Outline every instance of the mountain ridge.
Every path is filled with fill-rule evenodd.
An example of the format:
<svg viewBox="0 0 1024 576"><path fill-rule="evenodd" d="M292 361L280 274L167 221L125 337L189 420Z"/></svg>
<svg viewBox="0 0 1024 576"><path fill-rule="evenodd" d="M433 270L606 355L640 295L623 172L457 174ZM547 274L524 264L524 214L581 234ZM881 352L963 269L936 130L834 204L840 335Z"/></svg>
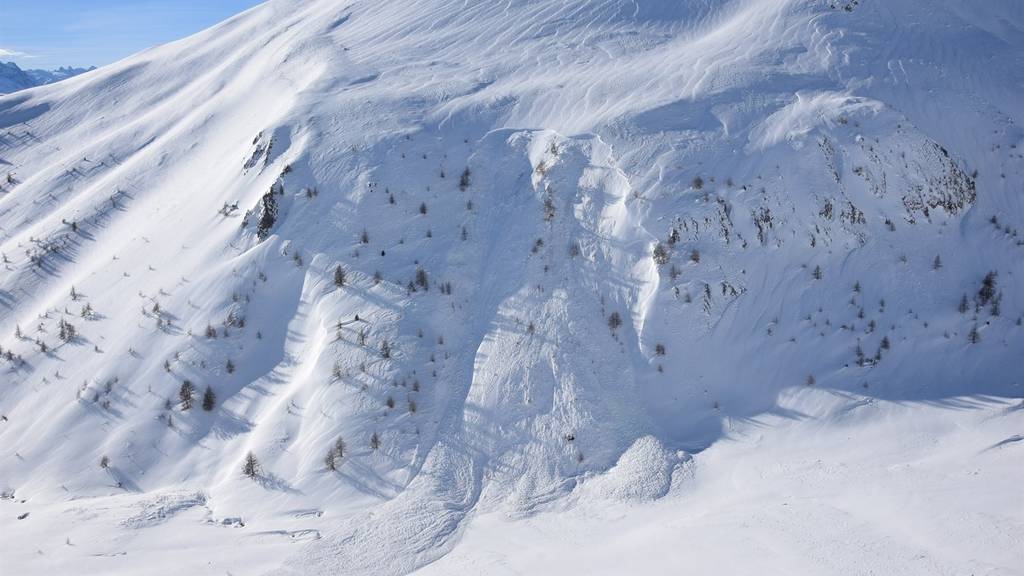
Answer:
<svg viewBox="0 0 1024 576"><path fill-rule="evenodd" d="M61 67L53 70L35 69L22 70L15 62L0 63L0 94L10 93L33 87L53 83L94 70L95 66L87 68Z"/></svg>
<svg viewBox="0 0 1024 576"><path fill-rule="evenodd" d="M159 497L157 505L206 514L210 523L300 531L301 549L259 569L284 573L408 573L440 559L455 546L473 517L491 512L526 518L593 490L626 502L653 500L685 490L705 451L727 441L737 425L780 414L844 418L832 401L942 404L963 397L1020 399L1022 381L1013 359L1024 343L1020 236L1024 105L1011 88L1024 79L1024 9L1006 0L972 11L956 0L926 15L910 0L877 3L758 0L679 2L356 2L274 0L208 30L61 83L0 97L0 239L5 271L0 277L1 465L5 492L40 503ZM347 447L337 471L325 465L340 437ZM255 482L240 473L249 452L260 462ZM207 412L198 403L208 386L215 399ZM811 400L786 404L794 389Z"/></svg>

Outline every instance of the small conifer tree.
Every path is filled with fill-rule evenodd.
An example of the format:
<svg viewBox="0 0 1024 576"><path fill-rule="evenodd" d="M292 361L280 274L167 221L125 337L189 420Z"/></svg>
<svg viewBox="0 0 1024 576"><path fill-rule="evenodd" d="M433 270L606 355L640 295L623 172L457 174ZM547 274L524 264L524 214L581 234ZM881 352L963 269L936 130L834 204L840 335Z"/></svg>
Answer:
<svg viewBox="0 0 1024 576"><path fill-rule="evenodd" d="M249 451L246 456L242 467L242 471L245 476L251 479L256 479L260 473L260 464L252 451Z"/></svg>
<svg viewBox="0 0 1024 576"><path fill-rule="evenodd" d="M179 397L181 408L184 411L191 409L193 404L194 386L192 382L188 379L184 380L179 389Z"/></svg>
<svg viewBox="0 0 1024 576"><path fill-rule="evenodd" d="M996 284L997 272L991 270L985 277L977 295L978 302L982 306L987 305L991 299L996 295Z"/></svg>
<svg viewBox="0 0 1024 576"><path fill-rule="evenodd" d="M207 386L204 392L202 406L203 410L208 412L213 410L216 404L216 396L214 392L210 386Z"/></svg>
<svg viewBox="0 0 1024 576"><path fill-rule="evenodd" d="M621 317L618 312L612 312L608 319L608 325L612 332L614 332L621 326L622 322Z"/></svg>
<svg viewBox="0 0 1024 576"><path fill-rule="evenodd" d="M668 263L670 259L670 254L664 243L659 242L654 245L652 256L656 264L660 266Z"/></svg>

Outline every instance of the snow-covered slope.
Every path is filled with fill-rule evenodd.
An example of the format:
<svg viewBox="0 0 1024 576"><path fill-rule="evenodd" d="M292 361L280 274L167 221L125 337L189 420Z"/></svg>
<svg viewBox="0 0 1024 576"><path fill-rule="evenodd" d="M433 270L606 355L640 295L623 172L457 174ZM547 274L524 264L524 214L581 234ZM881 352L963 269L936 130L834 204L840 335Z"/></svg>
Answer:
<svg viewBox="0 0 1024 576"><path fill-rule="evenodd" d="M738 422L809 417L831 431L856 405L879 402L906 427L948 416L933 404L983 410L994 436L1022 426L1021 411L992 408L1017 403L1022 394L1024 219L1021 190L1024 137L1024 7L1013 1L942 0L926 11L914 0L878 2L796 0L407 2L273 0L188 39L150 50L84 76L0 98L0 248L5 256L0 282L0 477L4 530L24 535L8 553L27 566L130 573L186 525L204 536L173 541L196 551L194 571L401 574L445 556L479 515L495 512L518 518L584 501L660 499L668 511L687 506L688 477L720 473ZM993 482L1006 507L979 504L978 514L1004 514L988 526L995 532L1021 527L1020 496ZM787 447L799 434L766 435L779 455L843 448L843 441ZM984 456L1020 478L1018 442ZM962 542L949 568L963 570L987 549ZM106 535L78 548L69 535L76 525ZM1013 573L1018 555L997 558L994 573ZM324 460L341 438L346 447L331 471ZM795 409L782 400L807 387L805 405ZM252 480L241 473L248 453L259 462ZM180 572L181 566L158 562L146 572ZM987 447L956 439L964 455ZM24 542L46 532L38 554ZM810 514L804 530L830 517Z"/></svg>

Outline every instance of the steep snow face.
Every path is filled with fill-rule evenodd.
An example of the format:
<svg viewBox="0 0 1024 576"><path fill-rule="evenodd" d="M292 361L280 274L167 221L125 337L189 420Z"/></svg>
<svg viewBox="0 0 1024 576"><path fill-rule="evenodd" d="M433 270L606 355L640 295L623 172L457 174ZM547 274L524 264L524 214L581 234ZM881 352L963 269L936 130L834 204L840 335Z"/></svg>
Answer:
<svg viewBox="0 0 1024 576"><path fill-rule="evenodd" d="M573 493L641 500L663 496L701 460L687 456L720 440L731 421L784 410L777 401L788 388L811 386L898 402L978 395L1021 397L1022 219L1024 8L1010 0L975 7L949 0L925 13L911 0L878 3L771 0L507 2L275 0L185 40L150 50L85 76L0 99L0 244L5 260L0 282L0 414L0 487L17 499L46 502L133 492L147 495L134 526L181 511L205 509L210 523L270 527L305 510L318 539L280 569L306 573L405 573L448 552L475 509L527 515ZM240 473L249 451L259 460L254 482Z"/></svg>

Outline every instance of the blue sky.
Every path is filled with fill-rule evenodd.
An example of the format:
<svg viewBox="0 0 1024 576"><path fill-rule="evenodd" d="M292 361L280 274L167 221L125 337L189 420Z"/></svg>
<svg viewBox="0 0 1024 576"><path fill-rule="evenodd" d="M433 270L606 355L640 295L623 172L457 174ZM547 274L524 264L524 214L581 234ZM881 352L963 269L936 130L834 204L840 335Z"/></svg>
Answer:
<svg viewBox="0 0 1024 576"><path fill-rule="evenodd" d="M146 48L190 35L261 2L261 0L0 0L0 61L13 61L23 68L53 68L66 65L83 66L108 64Z"/></svg>

